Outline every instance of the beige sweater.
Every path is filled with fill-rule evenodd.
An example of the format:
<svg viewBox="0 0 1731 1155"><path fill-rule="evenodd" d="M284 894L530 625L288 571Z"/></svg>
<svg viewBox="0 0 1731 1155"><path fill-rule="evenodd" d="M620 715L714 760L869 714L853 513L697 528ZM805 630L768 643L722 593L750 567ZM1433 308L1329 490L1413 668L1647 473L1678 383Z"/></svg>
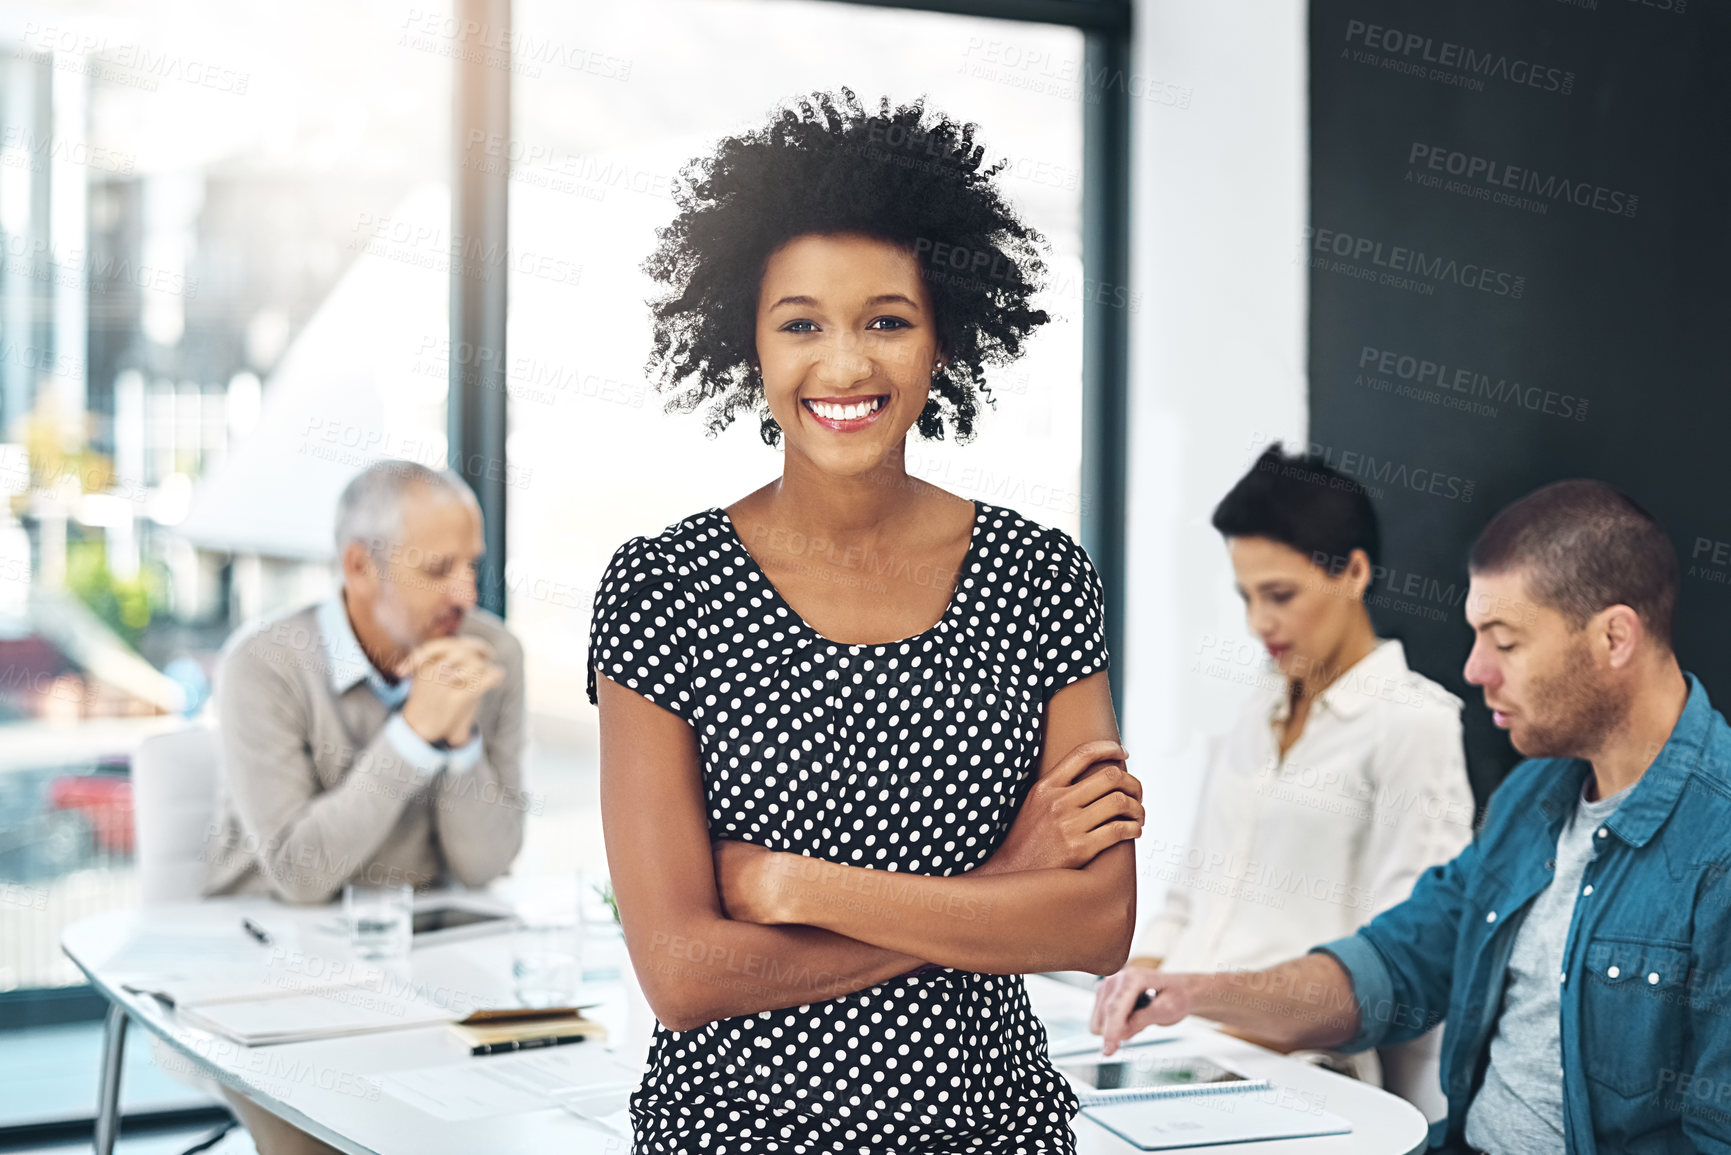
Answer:
<svg viewBox="0 0 1731 1155"><path fill-rule="evenodd" d="M215 684L223 766L216 820L206 835L204 894L272 893L291 902L316 903L339 897L346 882L482 885L505 872L522 846L524 819L532 801L522 788L521 762L526 724L523 648L494 614L471 608L459 632L487 642L507 672L503 682L485 694L477 715L484 756L470 769L427 772L400 756L384 730L393 713L362 677L337 696L315 604L236 636L225 646Z"/></svg>

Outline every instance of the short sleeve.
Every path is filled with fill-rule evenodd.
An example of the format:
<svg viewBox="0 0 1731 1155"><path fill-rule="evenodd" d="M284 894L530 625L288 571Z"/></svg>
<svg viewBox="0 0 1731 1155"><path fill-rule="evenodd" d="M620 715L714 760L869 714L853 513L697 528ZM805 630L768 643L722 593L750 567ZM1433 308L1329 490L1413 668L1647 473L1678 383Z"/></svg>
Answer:
<svg viewBox="0 0 1731 1155"><path fill-rule="evenodd" d="M1102 582L1085 550L1067 534L1054 529L1052 536L1053 547L1041 591L1038 667L1040 671L1042 702L1049 701L1059 690L1080 679L1110 668L1105 629L1105 602Z"/></svg>
<svg viewBox="0 0 1731 1155"><path fill-rule="evenodd" d="M587 692L590 703L598 704L597 671L689 722L693 702L690 684L690 644L696 630L692 620L695 605L688 584L655 541L640 536L625 543L613 555L598 586L591 624L587 670Z"/></svg>

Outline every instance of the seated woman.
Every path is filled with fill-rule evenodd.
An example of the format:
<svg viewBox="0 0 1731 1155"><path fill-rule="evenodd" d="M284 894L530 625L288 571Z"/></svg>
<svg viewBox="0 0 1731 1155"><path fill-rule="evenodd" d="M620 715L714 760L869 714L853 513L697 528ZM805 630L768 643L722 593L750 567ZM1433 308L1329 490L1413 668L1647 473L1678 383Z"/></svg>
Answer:
<svg viewBox="0 0 1731 1155"><path fill-rule="evenodd" d="M1407 667L1401 642L1376 637L1364 600L1380 549L1376 515L1364 486L1310 457L1285 456L1274 444L1219 503L1211 521L1225 540L1249 626L1266 648L1273 667L1224 739L1213 742L1190 842L1158 853L1145 868L1169 883L1163 906L1136 937L1130 969L1193 971L1259 969L1308 950L1311 944L1351 933L1373 916L1405 899L1422 871L1451 859L1470 841L1474 814L1463 749L1459 699ZM1333 1057L1361 1078L1379 1081L1376 1055Z"/></svg>
<svg viewBox="0 0 1731 1155"><path fill-rule="evenodd" d="M985 365L1011 361L1046 315L1029 304L1043 272L1038 234L1018 221L983 165L974 127L928 114L921 104L867 112L847 90L784 111L765 128L729 138L683 173L677 216L646 267L668 290L654 306L654 367L674 409L707 405L712 431L751 411L782 454L781 476L724 508L711 506L616 551L596 596L588 694L600 707L601 804L608 857L629 953L657 1022L646 1075L630 1102L637 1152L1072 1151L1075 1097L1051 1065L1020 975L1067 968L1109 975L1124 966L1134 926L1133 842L1142 827L1141 787L1126 769L1108 688L1101 581L1069 535L912 478L904 468L907 435L972 437ZM927 260L934 252L968 253L965 273Z"/></svg>

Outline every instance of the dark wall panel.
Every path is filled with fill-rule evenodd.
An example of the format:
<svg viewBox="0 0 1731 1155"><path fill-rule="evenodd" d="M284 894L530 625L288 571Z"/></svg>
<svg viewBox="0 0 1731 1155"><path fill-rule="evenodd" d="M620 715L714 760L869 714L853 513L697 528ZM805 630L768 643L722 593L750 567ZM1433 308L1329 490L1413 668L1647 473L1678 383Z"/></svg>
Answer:
<svg viewBox="0 0 1731 1155"><path fill-rule="evenodd" d="M1460 674L1471 640L1463 615L1466 549L1494 510L1547 481L1586 475L1627 490L1667 525L1684 563L1678 652L1723 707L1731 705L1731 306L1731 7L1723 0L1478 0L1449 4L1411 0L1315 0L1311 7L1312 222L1297 259L1309 262L1311 443L1372 489L1385 524L1385 565L1371 593L1378 629L1407 642L1409 661L1465 698L1469 764L1480 803L1518 758Z"/></svg>

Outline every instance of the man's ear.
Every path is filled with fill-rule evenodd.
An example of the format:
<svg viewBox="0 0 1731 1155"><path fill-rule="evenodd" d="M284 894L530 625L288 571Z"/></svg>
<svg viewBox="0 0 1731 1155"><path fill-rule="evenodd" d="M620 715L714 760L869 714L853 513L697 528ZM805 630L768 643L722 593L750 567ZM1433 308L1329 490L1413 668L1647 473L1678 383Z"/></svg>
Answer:
<svg viewBox="0 0 1731 1155"><path fill-rule="evenodd" d="M1595 631L1603 640L1611 666L1616 669L1626 668L1634 659L1645 637L1644 625L1636 612L1630 606L1618 604L1608 607L1595 616L1598 620L1592 625Z"/></svg>

